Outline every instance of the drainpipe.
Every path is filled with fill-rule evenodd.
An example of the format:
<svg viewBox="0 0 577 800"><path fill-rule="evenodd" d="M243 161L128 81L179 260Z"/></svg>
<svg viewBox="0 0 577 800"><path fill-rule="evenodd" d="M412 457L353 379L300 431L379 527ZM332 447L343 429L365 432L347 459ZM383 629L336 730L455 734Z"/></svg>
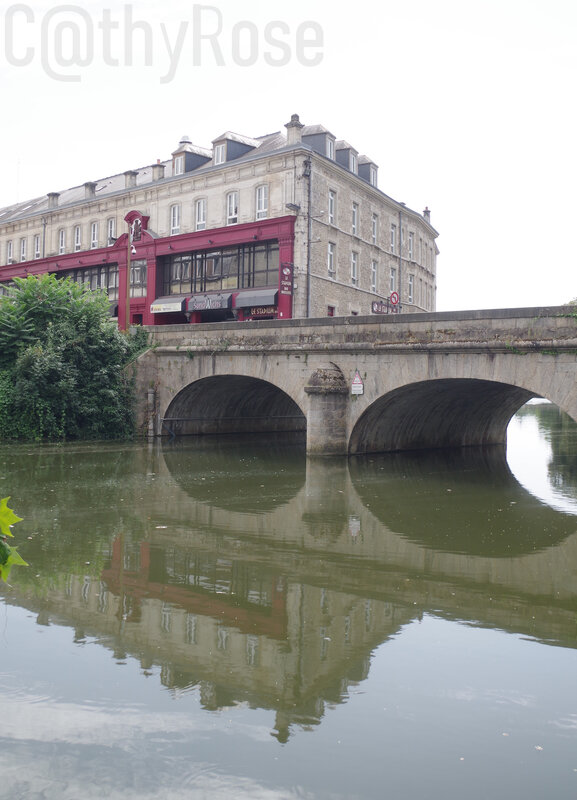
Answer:
<svg viewBox="0 0 577 800"><path fill-rule="evenodd" d="M43 234L42 237L42 257L44 260L45 256L46 234L47 221L46 217L42 217Z"/></svg>
<svg viewBox="0 0 577 800"><path fill-rule="evenodd" d="M304 167L303 176L308 179L307 208L307 283L306 306L306 318L310 318L311 304L311 250L312 228L311 202L312 196L311 173L311 161L308 157L304 162Z"/></svg>
<svg viewBox="0 0 577 800"><path fill-rule="evenodd" d="M399 310L402 310L402 211L403 210L399 209L399 288L398 292L399 298Z"/></svg>

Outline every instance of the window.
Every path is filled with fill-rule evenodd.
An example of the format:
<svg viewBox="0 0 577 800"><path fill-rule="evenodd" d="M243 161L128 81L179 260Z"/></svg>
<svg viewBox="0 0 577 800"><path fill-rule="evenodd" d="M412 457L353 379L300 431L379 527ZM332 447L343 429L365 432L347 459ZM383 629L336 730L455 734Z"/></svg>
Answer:
<svg viewBox="0 0 577 800"><path fill-rule="evenodd" d="M66 233L64 229L60 229L58 233L58 254L64 254L66 249Z"/></svg>
<svg viewBox="0 0 577 800"><path fill-rule="evenodd" d="M238 192L234 191L235 192L230 192L227 196L227 225L237 224L238 220Z"/></svg>
<svg viewBox="0 0 577 800"><path fill-rule="evenodd" d="M175 235L180 233L180 204L175 204L170 207L170 235Z"/></svg>
<svg viewBox="0 0 577 800"><path fill-rule="evenodd" d="M357 173L357 156L351 152L350 157L350 169L353 173Z"/></svg>
<svg viewBox="0 0 577 800"><path fill-rule="evenodd" d="M372 243L377 245L378 233L378 215L373 213L372 218Z"/></svg>
<svg viewBox="0 0 577 800"><path fill-rule="evenodd" d="M174 157L174 175L180 175L184 173L184 155L179 155Z"/></svg>
<svg viewBox="0 0 577 800"><path fill-rule="evenodd" d="M10 265L13 261L13 244L12 240L8 240L6 244L6 263Z"/></svg>
<svg viewBox="0 0 577 800"><path fill-rule="evenodd" d="M396 244L396 225L392 224L391 223L390 238L390 249L393 254L395 252Z"/></svg>
<svg viewBox="0 0 577 800"><path fill-rule="evenodd" d="M333 190L329 190L328 199L328 222L334 225L336 218L336 192Z"/></svg>
<svg viewBox="0 0 577 800"><path fill-rule="evenodd" d="M336 270L335 269L335 244L331 242L328 243L327 260L327 265L328 273L329 277L334 278Z"/></svg>
<svg viewBox="0 0 577 800"><path fill-rule="evenodd" d="M98 248L98 223L94 221L91 225L91 249L95 249Z"/></svg>
<svg viewBox="0 0 577 800"><path fill-rule="evenodd" d="M115 243L116 237L116 222L115 218L109 218L107 221L107 242L109 246Z"/></svg>
<svg viewBox="0 0 577 800"><path fill-rule="evenodd" d="M353 202L352 207L352 233L357 236L358 230L358 204Z"/></svg>
<svg viewBox="0 0 577 800"><path fill-rule="evenodd" d="M333 160L334 160L334 141L331 137L327 137L326 144L327 145L326 149L326 153L327 157Z"/></svg>
<svg viewBox="0 0 577 800"><path fill-rule="evenodd" d="M330 305L328 306L327 307L327 316L331 317L335 316L335 306Z"/></svg>
<svg viewBox="0 0 577 800"><path fill-rule="evenodd" d="M371 291L376 293L377 289L377 261L372 259L371 264Z"/></svg>
<svg viewBox="0 0 577 800"><path fill-rule="evenodd" d="M358 254L355 252L351 252L351 282L353 286L358 286Z"/></svg>
<svg viewBox="0 0 577 800"><path fill-rule="evenodd" d="M408 302L413 303L414 301L414 275L410 274L408 277Z"/></svg>
<svg viewBox="0 0 577 800"><path fill-rule="evenodd" d="M390 292L392 292L396 291L396 285L397 281L396 280L396 275L397 271L395 267L391 267L390 272Z"/></svg>
<svg viewBox="0 0 577 800"><path fill-rule="evenodd" d="M414 234L413 232L409 232L408 247L408 256L409 260L414 260Z"/></svg>
<svg viewBox="0 0 577 800"><path fill-rule="evenodd" d="M207 201L206 198L202 198L197 200L195 206L195 227L197 231L204 230L206 227Z"/></svg>
<svg viewBox="0 0 577 800"><path fill-rule="evenodd" d="M223 143L215 145L214 150L214 155L213 160L215 165L221 164L225 162L225 151L226 145Z"/></svg>
<svg viewBox="0 0 577 800"><path fill-rule="evenodd" d="M377 185L377 169L376 167L371 165L370 168L370 183L371 185L376 187Z"/></svg>
<svg viewBox="0 0 577 800"><path fill-rule="evenodd" d="M34 259L39 259L41 254L40 249L40 235L36 234L34 237Z"/></svg>
<svg viewBox="0 0 577 800"><path fill-rule="evenodd" d="M268 217L268 185L263 185L256 188L256 219L262 219Z"/></svg>
<svg viewBox="0 0 577 800"><path fill-rule="evenodd" d="M76 252L81 250L81 228L78 224L74 229L74 249Z"/></svg>
<svg viewBox="0 0 577 800"><path fill-rule="evenodd" d="M22 262L27 260L27 239L23 237L20 241L20 261Z"/></svg>

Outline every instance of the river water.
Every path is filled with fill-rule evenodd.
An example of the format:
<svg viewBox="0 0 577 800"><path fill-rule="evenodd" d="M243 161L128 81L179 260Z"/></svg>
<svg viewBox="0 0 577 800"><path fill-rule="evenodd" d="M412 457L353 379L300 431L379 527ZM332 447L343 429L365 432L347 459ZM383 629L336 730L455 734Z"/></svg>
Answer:
<svg viewBox="0 0 577 800"><path fill-rule="evenodd" d="M563 800L577 797L577 426L552 405L526 405L510 424L508 448L306 461L302 440L202 439L149 444L0 445L0 494L24 520L12 529L27 567L17 567L0 590L0 798L83 800L87 798L327 799L468 800L503 798Z"/></svg>

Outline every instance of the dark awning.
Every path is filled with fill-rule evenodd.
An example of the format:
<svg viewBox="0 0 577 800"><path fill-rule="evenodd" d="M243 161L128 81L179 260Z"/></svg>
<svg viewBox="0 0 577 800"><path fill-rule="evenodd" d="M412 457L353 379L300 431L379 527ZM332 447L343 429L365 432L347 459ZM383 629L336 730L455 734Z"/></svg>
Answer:
<svg viewBox="0 0 577 800"><path fill-rule="evenodd" d="M206 293L193 295L188 298L187 307L188 312L201 311L219 309L227 309L231 307L232 292L218 292L216 293Z"/></svg>
<svg viewBox="0 0 577 800"><path fill-rule="evenodd" d="M151 313L185 312L185 308L186 296L180 295L172 295L174 296L169 296L157 298L151 305L150 309Z"/></svg>
<svg viewBox="0 0 577 800"><path fill-rule="evenodd" d="M245 308L253 306L262 306L277 305L277 300L278 292L277 288L269 288L258 290L251 290L238 293L235 298L235 308Z"/></svg>

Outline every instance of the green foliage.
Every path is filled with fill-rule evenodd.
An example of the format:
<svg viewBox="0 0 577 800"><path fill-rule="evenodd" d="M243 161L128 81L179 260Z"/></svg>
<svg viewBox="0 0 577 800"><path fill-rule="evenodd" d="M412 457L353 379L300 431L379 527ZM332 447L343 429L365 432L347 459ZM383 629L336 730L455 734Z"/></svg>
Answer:
<svg viewBox="0 0 577 800"><path fill-rule="evenodd" d="M125 438L133 434L132 387L123 368L147 346L147 333L141 329L135 334L120 333L109 315L109 300L104 292L92 291L83 285L47 274L40 277L17 278L10 294L0 299L0 438L14 438L30 440L93 439Z"/></svg>
<svg viewBox="0 0 577 800"><path fill-rule="evenodd" d="M7 580L13 565L20 565L29 566L19 554L16 548L9 545L6 540L6 536L13 536L10 530L11 526L22 520L7 506L7 501L11 498L7 497L0 500L0 531L2 535L0 539L0 579Z"/></svg>

